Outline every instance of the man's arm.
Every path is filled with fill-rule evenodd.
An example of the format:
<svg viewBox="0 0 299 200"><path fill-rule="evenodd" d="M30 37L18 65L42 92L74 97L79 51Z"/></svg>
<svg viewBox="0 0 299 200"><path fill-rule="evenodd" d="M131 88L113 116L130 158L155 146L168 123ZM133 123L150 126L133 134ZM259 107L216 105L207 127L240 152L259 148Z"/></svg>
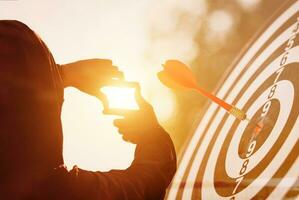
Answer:
<svg viewBox="0 0 299 200"><path fill-rule="evenodd" d="M75 169L71 172L75 183L74 194L77 194L76 198L81 199L126 199L130 200L137 199L163 199L165 194L166 189L171 181L176 169L176 156L172 142L168 134L160 127L151 131L152 138L137 145L135 154L135 158L131 166L125 170L112 170L108 172L92 172L79 169Z"/></svg>
<svg viewBox="0 0 299 200"><path fill-rule="evenodd" d="M163 199L167 188L176 170L176 156L173 144L169 136L166 132L159 124L154 113L153 109L142 97L138 89L136 97L141 110L129 113L122 119L115 120L115 125L123 136L124 140L137 144L135 152L135 157L131 166L125 170L112 170L108 172L93 172L75 168L70 172L63 179L68 188L66 192L71 199ZM82 91L97 97L102 100L98 93L100 87L114 80L112 78L122 78L122 73L118 71L116 67L113 67L111 61L94 59L94 60L81 61L61 66L62 76L65 87L70 86L76 87Z"/></svg>
<svg viewBox="0 0 299 200"><path fill-rule="evenodd" d="M135 158L131 166L125 170L112 170L108 172L90 172L78 169L73 170L77 186L76 190L81 191L80 195L82 198L89 194L89 199L158 199L163 199L167 188L173 177L176 170L176 156L174 146L170 137L164 129L159 124L153 110L152 106L145 101L141 95L139 87L136 91L136 99L141 110L131 112L126 114L123 119L115 119L114 124L122 135L124 140L137 144L135 154Z"/></svg>

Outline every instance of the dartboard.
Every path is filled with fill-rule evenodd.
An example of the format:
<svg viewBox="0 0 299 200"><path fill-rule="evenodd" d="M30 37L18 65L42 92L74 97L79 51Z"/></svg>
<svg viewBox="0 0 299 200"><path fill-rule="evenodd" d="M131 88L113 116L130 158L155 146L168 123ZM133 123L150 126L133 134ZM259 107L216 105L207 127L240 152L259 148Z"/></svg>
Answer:
<svg viewBox="0 0 299 200"><path fill-rule="evenodd" d="M298 141L299 133L299 121L298 117L299 109L299 47L298 43L299 21L299 0L288 2L280 9L259 34L255 37L230 70L220 87L216 92L217 96L245 111L250 121L240 121L230 115L223 109L212 103L208 105L202 118L196 130L188 142L182 154L177 172L174 178L167 195L167 199L280 199L290 197L298 198L299 192L299 145Z"/></svg>

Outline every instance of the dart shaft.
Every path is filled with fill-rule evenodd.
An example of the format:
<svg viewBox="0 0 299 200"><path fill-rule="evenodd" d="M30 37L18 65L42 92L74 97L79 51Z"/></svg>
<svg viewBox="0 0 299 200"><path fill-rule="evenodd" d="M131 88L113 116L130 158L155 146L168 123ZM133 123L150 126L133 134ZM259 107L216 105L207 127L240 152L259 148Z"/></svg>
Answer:
<svg viewBox="0 0 299 200"><path fill-rule="evenodd" d="M212 101L216 103L223 108L229 112L227 113L229 113L234 116L238 119L241 120L245 120L247 117L245 112L238 108L229 104L215 96L209 93L198 87L196 89L197 93L198 92L212 100Z"/></svg>
<svg viewBox="0 0 299 200"><path fill-rule="evenodd" d="M196 87L196 91L198 91L198 92L212 100L212 101L216 103L220 106L227 110L228 111L230 111L233 107L233 106L229 104L215 96L209 93L198 87L197 89Z"/></svg>

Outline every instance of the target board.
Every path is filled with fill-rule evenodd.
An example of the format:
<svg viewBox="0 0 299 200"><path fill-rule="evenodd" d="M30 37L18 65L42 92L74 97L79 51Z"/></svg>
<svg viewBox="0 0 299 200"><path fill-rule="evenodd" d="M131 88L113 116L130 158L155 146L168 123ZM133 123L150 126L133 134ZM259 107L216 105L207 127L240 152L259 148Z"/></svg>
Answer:
<svg viewBox="0 0 299 200"><path fill-rule="evenodd" d="M240 57L227 75L217 92L217 96L245 111L252 122L238 120L231 116L223 109L212 103L208 106L196 130L188 142L182 154L177 172L167 194L167 199L243 199L271 199L298 198L299 192L299 145L298 141L299 133L299 47L298 43L299 21L299 0L287 2L275 15L265 28L256 36L247 49ZM257 131L256 123L262 124L262 128Z"/></svg>

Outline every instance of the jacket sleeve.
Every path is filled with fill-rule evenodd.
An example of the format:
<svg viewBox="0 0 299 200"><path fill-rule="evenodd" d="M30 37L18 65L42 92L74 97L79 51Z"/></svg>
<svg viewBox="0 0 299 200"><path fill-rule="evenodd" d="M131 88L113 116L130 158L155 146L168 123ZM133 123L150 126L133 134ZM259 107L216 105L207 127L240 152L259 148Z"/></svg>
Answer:
<svg viewBox="0 0 299 200"><path fill-rule="evenodd" d="M138 199L163 199L165 194L166 189L170 183L173 176L176 170L176 156L173 144L168 134L159 126L156 130L152 130L152 135L136 146L135 157L130 167L125 170L112 170L108 172L93 172L75 168L70 172L73 176L72 180L72 184L74 184L74 194L76 194L76 199L131 199L129 200Z"/></svg>

